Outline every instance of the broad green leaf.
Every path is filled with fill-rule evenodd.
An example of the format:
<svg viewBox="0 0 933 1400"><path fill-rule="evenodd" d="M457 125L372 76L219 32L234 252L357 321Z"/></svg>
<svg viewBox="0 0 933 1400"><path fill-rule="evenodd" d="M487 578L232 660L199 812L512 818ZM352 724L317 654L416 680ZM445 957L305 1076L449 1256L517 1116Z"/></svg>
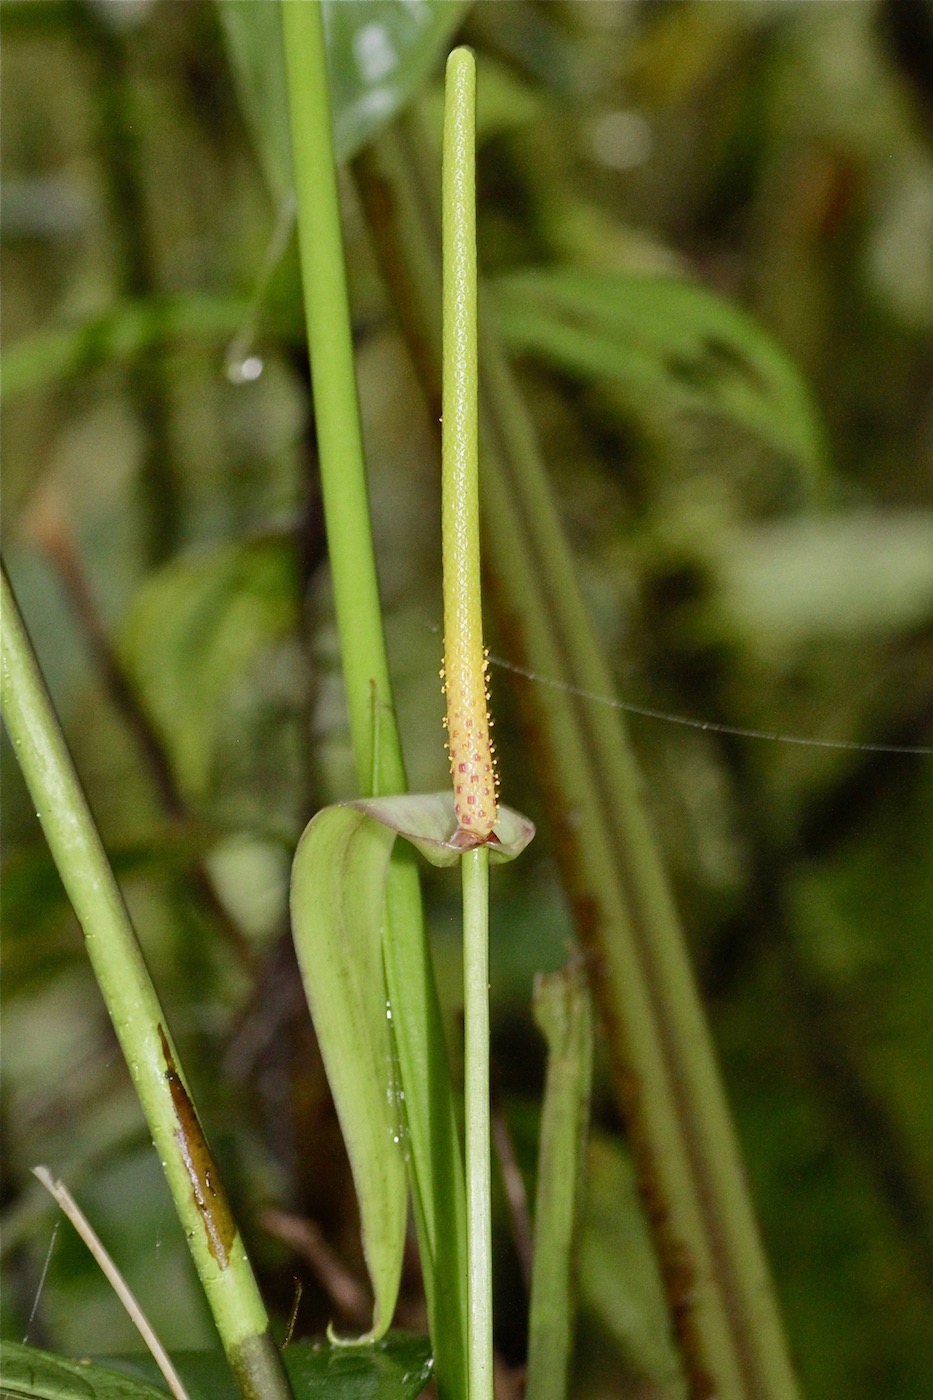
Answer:
<svg viewBox="0 0 933 1400"><path fill-rule="evenodd" d="M467 6L460 0L325 0L324 8L331 82L335 148L338 163L346 162L401 110L419 89L446 48ZM277 198L284 199L291 187L291 162L284 65L278 4L218 0L221 20L240 96L270 188Z"/></svg>
<svg viewBox="0 0 933 1400"><path fill-rule="evenodd" d="M283 1352L287 1370L298 1400L383 1400L412 1400L419 1395L431 1377L432 1363L430 1344L427 1338L391 1332L385 1338L363 1348L294 1346Z"/></svg>
<svg viewBox="0 0 933 1400"><path fill-rule="evenodd" d="M415 1400L431 1377L432 1365L430 1342L424 1337L393 1331L381 1340L358 1347L336 1346L302 1340L283 1349L282 1356L296 1400ZM221 1353L189 1352L173 1354L172 1359L192 1400L238 1400L239 1393ZM130 1358L110 1358L108 1363L131 1375L156 1382L158 1369L147 1355Z"/></svg>
<svg viewBox="0 0 933 1400"><path fill-rule="evenodd" d="M372 1336L382 1336L390 1324L398 1292L406 1225L406 1169L389 1005L382 956L385 879L395 834L360 811L347 806L325 808L312 819L299 842L293 866L291 897L292 928L302 978L352 1168L360 1210L363 1247L375 1297Z"/></svg>
<svg viewBox="0 0 933 1400"><path fill-rule="evenodd" d="M360 799L344 804L370 816L413 844L432 865L444 867L455 864L469 847L458 828L452 792L445 791L431 794L405 794L387 797ZM500 806L494 833L497 842L487 845L491 863L501 863L513 860L529 844L535 833L534 823L513 809Z"/></svg>
<svg viewBox="0 0 933 1400"><path fill-rule="evenodd" d="M468 6L463 0L325 0L324 9L332 90L335 148L338 162L347 161L397 115L417 91L444 54Z"/></svg>
<svg viewBox="0 0 933 1400"><path fill-rule="evenodd" d="M690 410L721 416L750 431L777 452L790 456L817 479L825 458L822 428L807 388L789 357L748 314L701 286L680 278L628 273L598 273L557 268L524 271L497 279L495 305L500 326L512 349L537 355L580 377L619 381L651 411L662 412Z"/></svg>
<svg viewBox="0 0 933 1400"><path fill-rule="evenodd" d="M190 796L202 797L209 783L218 711L229 691L266 650L290 632L295 622L296 596L293 555L288 541L280 537L226 544L172 561L144 582L136 596L122 630L121 651L145 705L167 743L179 781Z"/></svg>
<svg viewBox="0 0 933 1400"><path fill-rule="evenodd" d="M0 1345L0 1395L5 1400L164 1400L166 1391L139 1380L130 1379L107 1368L81 1361L71 1361L36 1348L5 1340Z"/></svg>
<svg viewBox="0 0 933 1400"><path fill-rule="evenodd" d="M7 999L29 994L52 982L64 969L84 964L85 955L81 942L74 937L72 908L48 847L37 843L12 850L0 869L0 885L3 891L4 994ZM205 857L217 840L216 831L169 821L148 831L144 840L108 843L108 856L120 882L142 874L155 878L189 869L197 859Z"/></svg>

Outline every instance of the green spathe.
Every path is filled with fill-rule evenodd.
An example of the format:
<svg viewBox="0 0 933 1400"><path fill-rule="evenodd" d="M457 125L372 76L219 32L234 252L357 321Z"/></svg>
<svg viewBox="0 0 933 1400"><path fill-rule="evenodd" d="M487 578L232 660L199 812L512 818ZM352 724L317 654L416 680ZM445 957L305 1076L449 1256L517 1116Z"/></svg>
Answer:
<svg viewBox="0 0 933 1400"><path fill-rule="evenodd" d="M382 951L385 882L395 833L350 807L328 807L312 818L299 843L292 870L291 907L293 935L303 983L348 1153L358 1198L364 1254L374 1293L374 1314L369 1340L383 1336L390 1325L398 1293L407 1218L406 1172L393 1040Z"/></svg>
<svg viewBox="0 0 933 1400"><path fill-rule="evenodd" d="M291 904L293 934L304 986L350 1160L359 1203L364 1252L374 1292L373 1324L367 1339L382 1337L390 1325L398 1293L406 1226L405 1124L383 959L386 877L395 836L402 835L437 865L452 865L463 855L451 792L358 800L323 809L310 821L297 848L292 875ZM500 808L494 842L487 846L492 861L513 860L534 836L534 824L509 808Z"/></svg>

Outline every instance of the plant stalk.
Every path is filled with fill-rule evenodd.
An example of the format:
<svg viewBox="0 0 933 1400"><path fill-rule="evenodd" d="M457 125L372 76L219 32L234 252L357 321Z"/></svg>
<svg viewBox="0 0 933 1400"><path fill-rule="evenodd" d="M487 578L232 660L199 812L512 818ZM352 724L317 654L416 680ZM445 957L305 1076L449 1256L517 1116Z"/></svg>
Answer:
<svg viewBox="0 0 933 1400"><path fill-rule="evenodd" d="M284 0L281 11L287 73L300 254L326 525L346 694L358 785L363 794L404 793L407 783L394 712L371 532L353 354L321 8L317 0ZM415 856L398 844L390 864L387 886L387 931L384 958L408 1122L412 1188L440 1400L463 1400L467 1389L466 1214L462 1156L437 993L424 926Z"/></svg>
<svg viewBox="0 0 933 1400"><path fill-rule="evenodd" d="M488 848L481 846L464 854L461 860L463 908L464 1006L465 1030L465 1115L470 1329L469 1342L469 1400L493 1400L491 1189L489 1062Z"/></svg>
<svg viewBox="0 0 933 1400"><path fill-rule="evenodd" d="M139 1097L227 1357L244 1400L290 1400L291 1393L254 1276L180 1068L174 1045L126 908L63 737L5 570L0 568L0 606L2 610L2 665L0 671L3 717L52 854L85 936L87 951Z"/></svg>

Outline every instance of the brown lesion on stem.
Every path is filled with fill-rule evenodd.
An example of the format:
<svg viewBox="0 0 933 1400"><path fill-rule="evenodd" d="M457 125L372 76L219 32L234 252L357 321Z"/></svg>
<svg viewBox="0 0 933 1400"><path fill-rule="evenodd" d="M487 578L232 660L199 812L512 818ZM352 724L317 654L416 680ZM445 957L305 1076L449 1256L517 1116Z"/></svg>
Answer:
<svg viewBox="0 0 933 1400"><path fill-rule="evenodd" d="M194 1201L204 1224L209 1250L221 1269L227 1269L236 1232L236 1226L208 1144L193 1103L178 1072L165 1031L160 1024L159 1033L166 1068L165 1072L178 1125L174 1133L191 1185Z"/></svg>

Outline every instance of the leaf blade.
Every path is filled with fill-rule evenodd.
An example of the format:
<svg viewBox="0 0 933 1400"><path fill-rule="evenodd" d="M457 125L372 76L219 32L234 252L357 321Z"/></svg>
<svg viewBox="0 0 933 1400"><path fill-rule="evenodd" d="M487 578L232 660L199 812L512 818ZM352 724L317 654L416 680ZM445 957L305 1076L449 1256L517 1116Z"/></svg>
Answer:
<svg viewBox="0 0 933 1400"><path fill-rule="evenodd" d="M302 979L350 1160L359 1203L364 1252L375 1296L371 1339L383 1336L389 1326L398 1292L406 1226L407 1190L388 1000L382 957L385 881L395 833L350 807L330 807L318 813L308 825L296 851L292 876L291 904L293 933Z"/></svg>
<svg viewBox="0 0 933 1400"><path fill-rule="evenodd" d="M415 1400L430 1379L433 1367L429 1338L393 1330L383 1340L356 1347L326 1345L320 1341L302 1340L283 1349L282 1358L297 1400ZM238 1392L223 1356L217 1352L198 1351L174 1353L172 1358L188 1390L189 1400L237 1400ZM156 1381L155 1363L145 1353L137 1356L108 1358L108 1364L130 1377Z"/></svg>
<svg viewBox="0 0 933 1400"><path fill-rule="evenodd" d="M73 1361L30 1346L5 1339L0 1348L0 1395L11 1400L164 1400L165 1391L142 1381L127 1378L107 1368L89 1363Z"/></svg>
<svg viewBox="0 0 933 1400"><path fill-rule="evenodd" d="M706 288L683 278L622 272L598 273L558 268L527 269L496 280L496 317L510 347L540 356L579 377L617 380L638 395L650 395L662 411L701 411L730 419L778 451L795 459L817 483L825 462L824 434L808 390L794 364L767 332L742 310Z"/></svg>
<svg viewBox="0 0 933 1400"><path fill-rule="evenodd" d="M439 59L468 5L461 0L341 0L324 6L331 83L335 154L338 164L349 160L412 99ZM282 38L278 5L234 4L219 0L218 10L236 84L269 187L278 200L286 197L291 186L291 157Z"/></svg>

